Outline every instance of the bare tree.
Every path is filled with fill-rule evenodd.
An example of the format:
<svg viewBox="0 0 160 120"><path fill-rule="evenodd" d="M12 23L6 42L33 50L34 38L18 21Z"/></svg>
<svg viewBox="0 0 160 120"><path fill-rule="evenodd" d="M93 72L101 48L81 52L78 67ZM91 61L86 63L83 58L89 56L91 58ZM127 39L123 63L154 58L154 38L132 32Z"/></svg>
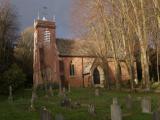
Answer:
<svg viewBox="0 0 160 120"><path fill-rule="evenodd" d="M157 24L156 23L157 26L155 27L159 29L155 29L157 30L153 32L157 34L155 35L156 37L154 43L155 43L156 51L157 65L157 74L158 82L160 82L160 79L159 74L160 76L159 69L159 54L160 40L159 36L160 26L160 1L158 0L153 0L154 8L155 15L157 22L156 20Z"/></svg>
<svg viewBox="0 0 160 120"><path fill-rule="evenodd" d="M115 76L116 86L119 90L120 86L121 76L121 69L119 60L121 56L119 54L121 50L122 43L119 38L120 34L116 29L118 21L116 21L116 16L112 15L112 13L115 13L113 4L110 4L112 6L108 8L105 6L109 6L109 2L110 1L94 0L96 1L91 0L93 1L87 1L88 6L91 6L88 8L87 6L86 10L88 13L87 12L87 17L85 19L86 22L85 23L87 27L88 36L87 37L95 43L93 49L91 49L94 54L99 58L100 58L105 67L104 68L106 74L106 82L110 82L107 79L109 79L108 76L108 57L112 57L115 59L113 59L115 63ZM85 5L86 3L85 1L81 0L81 5ZM90 9L90 10L87 9L91 8Z"/></svg>
<svg viewBox="0 0 160 120"><path fill-rule="evenodd" d="M135 70L134 64L136 59L135 55L136 51L140 53L140 58L142 70L142 87L143 87L149 90L150 88L150 78L149 67L153 61L149 60L152 59L149 57L151 53L150 49L154 49L156 54L157 76L159 82L159 47L160 43L159 41L160 19L160 0L104 0L106 1L100 0L78 0L79 4L73 9L77 11L76 12L76 18L79 18L81 22L78 21L78 23L74 25L81 29L85 29L82 34L88 41L89 39L93 42L91 43L92 47L91 50L97 58L100 58L103 64L104 62L107 67L107 58L112 56L115 63L115 75L116 85L118 89L120 84L119 84L121 77L120 58L126 61L126 63L130 77L131 88L134 88ZM81 13L80 17L77 13ZM72 19L75 20L77 23L77 19Z"/></svg>
<svg viewBox="0 0 160 120"><path fill-rule="evenodd" d="M18 27L17 13L10 3L9 2L9 1L4 0L0 2L0 64L1 68L4 68L10 64L12 59L13 52L12 45L15 40L16 40Z"/></svg>

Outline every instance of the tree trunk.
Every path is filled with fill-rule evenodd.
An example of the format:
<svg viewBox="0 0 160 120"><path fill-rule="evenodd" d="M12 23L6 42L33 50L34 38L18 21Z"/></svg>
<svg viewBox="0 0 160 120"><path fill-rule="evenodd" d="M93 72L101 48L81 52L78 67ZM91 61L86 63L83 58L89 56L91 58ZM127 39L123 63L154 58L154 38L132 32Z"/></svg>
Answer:
<svg viewBox="0 0 160 120"><path fill-rule="evenodd" d="M118 60L115 60L115 78L116 84L116 88L118 91L121 87L120 83L121 79L121 69L120 64Z"/></svg>
<svg viewBox="0 0 160 120"><path fill-rule="evenodd" d="M159 73L159 52L158 48L159 49L157 44L157 52L156 50L157 56L157 74L158 82L160 82Z"/></svg>
<svg viewBox="0 0 160 120"><path fill-rule="evenodd" d="M134 72L135 68L134 67L134 61L130 59L131 60L126 60L126 63L128 71L130 78L130 84L131 86L130 87L132 91L134 88L134 81L135 77Z"/></svg>
<svg viewBox="0 0 160 120"><path fill-rule="evenodd" d="M141 45L141 58L142 72L142 77L143 83L142 84L146 89L150 90L150 81L149 77L150 79L149 74L149 65L146 51Z"/></svg>
<svg viewBox="0 0 160 120"><path fill-rule="evenodd" d="M110 83L109 70L108 61L106 59L104 62L103 60L104 70L104 74L105 80L104 87L108 89L109 91L110 89Z"/></svg>
<svg viewBox="0 0 160 120"><path fill-rule="evenodd" d="M35 102L36 97L37 99L36 90L37 90L37 86L33 84L33 87L31 101L30 109L31 111L35 110L34 104Z"/></svg>

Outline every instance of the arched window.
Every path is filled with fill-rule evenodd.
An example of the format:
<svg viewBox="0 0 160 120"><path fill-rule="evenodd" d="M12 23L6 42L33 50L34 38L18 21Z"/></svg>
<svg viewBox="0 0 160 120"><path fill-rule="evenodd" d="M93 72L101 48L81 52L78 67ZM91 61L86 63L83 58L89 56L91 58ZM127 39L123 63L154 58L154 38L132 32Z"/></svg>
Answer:
<svg viewBox="0 0 160 120"><path fill-rule="evenodd" d="M75 70L74 65L71 60L70 67L70 76L74 76L75 74Z"/></svg>

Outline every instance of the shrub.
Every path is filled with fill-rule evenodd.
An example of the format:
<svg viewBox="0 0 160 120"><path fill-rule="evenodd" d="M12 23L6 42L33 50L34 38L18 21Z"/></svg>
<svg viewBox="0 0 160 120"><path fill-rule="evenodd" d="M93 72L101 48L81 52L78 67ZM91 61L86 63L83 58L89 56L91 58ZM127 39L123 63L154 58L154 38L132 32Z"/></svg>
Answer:
<svg viewBox="0 0 160 120"><path fill-rule="evenodd" d="M0 79L0 84L1 82L0 87L0 93L6 93L4 94L8 93L8 88L11 84L13 91L13 92L19 88L23 86L24 86L24 82L26 81L26 76L23 72L22 69L19 68L18 65L14 64L12 64L10 68L2 74L1 78Z"/></svg>
<svg viewBox="0 0 160 120"><path fill-rule="evenodd" d="M156 90L160 90L160 83L158 82L154 82L151 86L152 89Z"/></svg>

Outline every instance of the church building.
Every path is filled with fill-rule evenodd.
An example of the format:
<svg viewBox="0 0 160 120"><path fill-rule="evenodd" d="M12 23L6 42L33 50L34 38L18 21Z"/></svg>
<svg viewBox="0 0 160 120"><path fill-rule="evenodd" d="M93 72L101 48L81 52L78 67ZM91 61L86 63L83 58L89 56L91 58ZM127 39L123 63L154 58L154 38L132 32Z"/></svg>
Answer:
<svg viewBox="0 0 160 120"><path fill-rule="evenodd" d="M37 84L41 84L44 82L50 82L55 83L53 82L61 83L62 86L69 85L73 87L89 87L91 86L104 87L105 78L104 73L104 69L100 62L99 62L98 58L88 53L86 49L88 47L89 49L89 46L87 46L87 42L84 40L74 40L60 39L56 38L56 25L55 21L49 21L44 18L42 19L44 20L38 20L34 21L34 57L33 70L34 68L33 82ZM115 80L115 69L114 62L112 58L108 58L109 74L110 81L114 82ZM124 80L129 80L129 76L125 62L123 60L120 62L121 68L121 79Z"/></svg>

